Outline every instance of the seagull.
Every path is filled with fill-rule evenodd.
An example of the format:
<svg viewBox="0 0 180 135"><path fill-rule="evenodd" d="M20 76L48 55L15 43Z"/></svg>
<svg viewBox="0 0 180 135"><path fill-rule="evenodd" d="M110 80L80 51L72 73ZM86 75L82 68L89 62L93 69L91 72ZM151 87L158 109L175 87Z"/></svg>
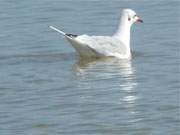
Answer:
<svg viewBox="0 0 180 135"><path fill-rule="evenodd" d="M69 34L62 31L52 26L48 26L52 29L63 35L69 42L79 54L82 57L97 57L95 58L104 57L115 57L121 59L131 59L130 39L130 30L133 23L138 22L142 23L143 21L136 13L136 12L131 9L123 9L122 12L120 22L118 28L115 33L111 36L92 36L84 34L83 35Z"/></svg>

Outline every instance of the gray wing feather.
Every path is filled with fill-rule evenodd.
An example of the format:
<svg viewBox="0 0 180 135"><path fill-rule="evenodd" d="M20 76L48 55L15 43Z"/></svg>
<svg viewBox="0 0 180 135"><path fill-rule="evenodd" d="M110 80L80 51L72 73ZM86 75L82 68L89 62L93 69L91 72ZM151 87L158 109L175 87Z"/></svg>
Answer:
<svg viewBox="0 0 180 135"><path fill-rule="evenodd" d="M122 55L126 54L126 46L119 40L115 38L106 36L93 36L81 35L83 36L79 36L79 40L82 42L83 42L91 48L100 54L104 54L109 55L117 53Z"/></svg>

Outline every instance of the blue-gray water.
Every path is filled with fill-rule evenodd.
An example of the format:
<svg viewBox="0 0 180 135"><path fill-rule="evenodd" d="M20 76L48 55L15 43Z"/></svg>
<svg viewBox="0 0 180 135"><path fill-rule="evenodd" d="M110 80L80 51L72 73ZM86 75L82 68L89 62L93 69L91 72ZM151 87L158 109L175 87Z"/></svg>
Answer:
<svg viewBox="0 0 180 135"><path fill-rule="evenodd" d="M0 112L0 134L3 135L67 135L160 135L178 135L180 123L179 94L180 84L179 80L180 76L180 12L179 0L153 0L149 1L117 0L91 0L93 1L74 0L1 0L0 5ZM55 32L50 30L48 26L53 25L63 29L68 32L80 34L86 33L92 35L111 35L117 27L121 10L126 7L134 9L143 19L145 23L134 25L132 31L131 45L133 50L133 58L130 62L113 59L105 59L92 61L86 60L80 60L72 47L62 38Z"/></svg>

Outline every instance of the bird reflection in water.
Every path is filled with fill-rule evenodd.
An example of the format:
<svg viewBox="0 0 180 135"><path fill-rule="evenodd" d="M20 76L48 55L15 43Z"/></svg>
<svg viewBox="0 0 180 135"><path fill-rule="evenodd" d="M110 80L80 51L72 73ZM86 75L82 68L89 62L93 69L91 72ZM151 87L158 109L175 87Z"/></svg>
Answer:
<svg viewBox="0 0 180 135"><path fill-rule="evenodd" d="M107 105L107 110L109 107L110 111L108 112L112 112L111 109L114 108L113 112L114 116L115 114L119 117L111 117L110 115L109 119L112 119L111 118L116 121L116 119L127 118L126 122L133 123L142 119L138 117L142 115L138 108L138 100L139 98L137 88L138 85L136 77L136 71L132 64L132 61L115 59L116 58L104 58L102 59L81 59L76 63L74 67L75 67L76 78L78 83L77 84L83 96L82 95L81 103L86 104L101 105L98 107L103 108L104 105ZM117 123L119 123L119 120L117 120Z"/></svg>
<svg viewBox="0 0 180 135"><path fill-rule="evenodd" d="M77 76L86 81L94 80L93 81L98 80L96 81L103 80L108 80L109 85L112 85L111 89L103 87L105 88L103 89L107 89L111 90L116 89L122 90L119 92L123 92L124 97L121 97L120 102L125 102L130 105L133 105L137 98L134 94L136 93L135 88L137 85L136 78L135 69L132 65L131 61L127 60L121 60L113 58L92 59L83 59L81 58L75 65L75 71ZM105 87L108 84L104 84ZM107 83L107 81L104 82Z"/></svg>

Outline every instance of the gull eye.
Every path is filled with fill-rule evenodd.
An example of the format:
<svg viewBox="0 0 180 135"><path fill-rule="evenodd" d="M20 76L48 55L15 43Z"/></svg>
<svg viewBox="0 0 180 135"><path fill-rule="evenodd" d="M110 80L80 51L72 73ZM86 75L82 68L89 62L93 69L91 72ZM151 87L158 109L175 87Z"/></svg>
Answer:
<svg viewBox="0 0 180 135"><path fill-rule="evenodd" d="M132 18L128 17L128 21L131 21L131 19Z"/></svg>

